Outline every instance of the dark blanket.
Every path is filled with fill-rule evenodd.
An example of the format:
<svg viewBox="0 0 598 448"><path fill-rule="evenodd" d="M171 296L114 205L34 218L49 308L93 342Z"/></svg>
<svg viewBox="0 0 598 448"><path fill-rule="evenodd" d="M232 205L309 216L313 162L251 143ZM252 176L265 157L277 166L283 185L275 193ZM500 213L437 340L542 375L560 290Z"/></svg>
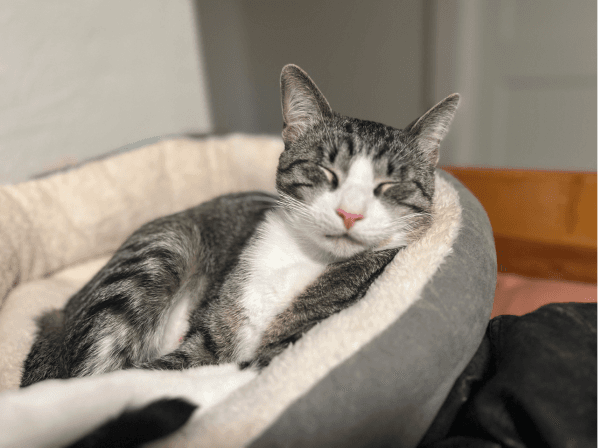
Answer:
<svg viewBox="0 0 598 448"><path fill-rule="evenodd" d="M475 447L597 447L597 375L596 304L565 303L548 305L521 317L508 315L496 317L490 321L484 338L476 354L456 382L430 428L420 443L420 448Z"/></svg>

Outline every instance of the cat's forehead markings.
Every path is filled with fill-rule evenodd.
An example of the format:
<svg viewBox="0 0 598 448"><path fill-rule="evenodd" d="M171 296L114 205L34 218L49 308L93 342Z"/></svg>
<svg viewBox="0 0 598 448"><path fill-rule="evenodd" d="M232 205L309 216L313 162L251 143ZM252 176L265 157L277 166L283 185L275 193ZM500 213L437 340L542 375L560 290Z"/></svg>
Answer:
<svg viewBox="0 0 598 448"><path fill-rule="evenodd" d="M351 158L355 155L355 143L351 137L349 137L343 140L343 149L348 153Z"/></svg>

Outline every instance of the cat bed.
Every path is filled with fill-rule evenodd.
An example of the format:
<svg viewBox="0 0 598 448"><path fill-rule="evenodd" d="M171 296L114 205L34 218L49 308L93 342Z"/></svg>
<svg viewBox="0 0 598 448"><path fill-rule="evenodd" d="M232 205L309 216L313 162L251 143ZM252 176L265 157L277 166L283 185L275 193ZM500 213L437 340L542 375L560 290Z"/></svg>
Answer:
<svg viewBox="0 0 598 448"><path fill-rule="evenodd" d="M274 191L274 177L282 142L279 138L242 135L198 139L174 138L128 147L102 159L21 184L0 186L0 446L59 446L71 443L128 407L140 406L161 397L186 397L201 407L181 430L151 446L416 446L439 410L453 384L475 352L483 336L491 312L496 280L496 257L490 223L481 205L456 179L439 169L437 173L432 226L422 239L399 253L358 303L315 326L259 374L229 366L208 366L181 372L124 370L94 377L47 381L19 390L20 369L34 339L34 318L45 310L62 306L102 265L132 231L153 218L179 211L221 194L255 189Z"/></svg>

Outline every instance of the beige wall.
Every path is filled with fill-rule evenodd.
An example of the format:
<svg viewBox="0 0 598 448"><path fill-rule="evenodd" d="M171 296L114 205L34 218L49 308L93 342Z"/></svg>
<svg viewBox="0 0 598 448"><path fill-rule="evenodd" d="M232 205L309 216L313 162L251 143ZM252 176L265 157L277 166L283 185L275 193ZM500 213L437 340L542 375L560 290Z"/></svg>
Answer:
<svg viewBox="0 0 598 448"><path fill-rule="evenodd" d="M174 133L211 131L211 122L203 73L203 67L192 1L130 0L54 0L50 2L31 0L3 0L0 10L0 183L18 182L48 168L75 160L83 160L145 138Z"/></svg>

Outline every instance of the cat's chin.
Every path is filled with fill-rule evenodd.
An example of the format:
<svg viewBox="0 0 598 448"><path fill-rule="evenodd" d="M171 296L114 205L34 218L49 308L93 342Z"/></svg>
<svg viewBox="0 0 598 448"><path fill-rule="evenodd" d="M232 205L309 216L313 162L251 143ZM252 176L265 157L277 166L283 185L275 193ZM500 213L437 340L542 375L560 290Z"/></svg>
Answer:
<svg viewBox="0 0 598 448"><path fill-rule="evenodd" d="M334 235L330 234L326 234L316 238L311 238L313 243L319 250L321 254L321 258L333 262L343 261L369 249L370 247L353 236L346 233Z"/></svg>
<svg viewBox="0 0 598 448"><path fill-rule="evenodd" d="M347 233L342 233L344 234L339 234L335 235L329 234L324 235L325 238L329 241L336 243L340 242L359 245L363 246L363 244L351 235Z"/></svg>
<svg viewBox="0 0 598 448"><path fill-rule="evenodd" d="M328 234L323 236L320 240L318 245L320 249L328 254L329 260L336 261L342 261L350 258L360 253L368 250L376 252L377 251L392 249L397 249L408 245L408 234L399 233L375 243L362 241L355 236L348 233L333 235Z"/></svg>

